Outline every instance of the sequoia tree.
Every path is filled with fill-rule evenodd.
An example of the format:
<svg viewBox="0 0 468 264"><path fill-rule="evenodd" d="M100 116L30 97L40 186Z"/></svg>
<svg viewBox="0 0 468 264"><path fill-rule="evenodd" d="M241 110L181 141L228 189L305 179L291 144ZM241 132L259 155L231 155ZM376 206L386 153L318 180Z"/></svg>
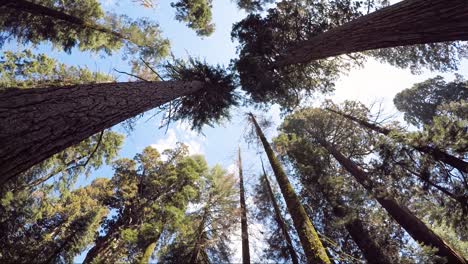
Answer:
<svg viewBox="0 0 468 264"><path fill-rule="evenodd" d="M239 171L240 199L241 221L241 227L242 249L242 263L250 263L249 239L248 233L247 210L245 200L245 194L243 174L242 166L241 153L239 146L238 155L238 167Z"/></svg>
<svg viewBox="0 0 468 264"><path fill-rule="evenodd" d="M192 61L191 66L183 65L179 63L175 66L171 65L168 75L172 77L171 81L104 83L97 83L30 89L7 89L0 93L0 169L2 173L0 184L4 182L54 154L85 139L94 134L144 112L163 105L172 102L170 114L171 118L178 119L182 118L192 120L195 128L199 128L204 124L216 121L228 115L227 108L236 103L237 98L233 91L234 87L232 75L227 73L220 67L210 67L200 62Z"/></svg>

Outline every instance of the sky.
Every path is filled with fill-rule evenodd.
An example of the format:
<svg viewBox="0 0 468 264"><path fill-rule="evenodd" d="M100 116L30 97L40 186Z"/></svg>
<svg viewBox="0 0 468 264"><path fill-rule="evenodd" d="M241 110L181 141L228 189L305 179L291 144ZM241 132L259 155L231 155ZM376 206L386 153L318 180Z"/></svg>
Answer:
<svg viewBox="0 0 468 264"><path fill-rule="evenodd" d="M147 146L152 146L161 151L165 149L174 147L177 142L182 142L189 146L191 153L204 155L210 165L219 164L230 171L236 173L236 165L237 147L241 147L245 180L247 187L248 206L252 207L252 185L256 183L260 172L260 157L264 153L255 146L246 144L244 138L249 128L244 114L253 109L237 108L232 110L232 119L214 127L204 127L201 134L191 131L188 124L177 122L172 124L167 131L159 129L160 117L150 118L155 112L151 111L138 120L134 130L128 133L119 125L112 129L127 134L120 156L131 158ZM170 6L170 1L158 1L154 9L146 9L128 0L102 0L103 6L106 10L135 17L149 17L159 22L164 35L171 43L172 52L178 57L186 58L188 55L204 59L211 64L228 65L231 59L236 57L236 44L231 41L230 33L233 23L243 18L245 14L237 9L233 2L226 0L213 0L213 20L216 25L216 30L212 36L201 38L183 24L174 20L174 11ZM396 114L397 112L392 103L393 98L396 93L428 78L434 77L439 74L445 77L449 80L453 79L453 74L444 74L426 71L419 75L413 75L409 70L399 69L370 59L362 68L352 70L346 75L342 76L336 84L336 90L332 95L322 96L315 100L314 105L327 97L339 103L345 100L358 100L368 105L379 100L388 114ZM116 74L113 69L129 71L128 63L121 61L120 56L105 57L75 50L70 54L66 54L47 45L42 45L37 49L62 62L70 65L85 66L92 70L115 74L121 80L126 80L126 76ZM104 166L89 177L80 179L77 186L89 183L96 177L112 177L112 169L108 166ZM278 126L281 121L280 112L278 106L272 106L266 114ZM259 261L260 246L251 250L252 261ZM468 61L463 61L459 73L468 73ZM20 50L25 47L10 43L5 49ZM274 128L266 131L267 138L271 139L277 133ZM235 256L234 261L240 260L240 249ZM81 255L76 260L81 261L85 255ZM261 227L256 227L254 231L258 231ZM402 115L396 115L400 120ZM240 244L240 239L236 241Z"/></svg>

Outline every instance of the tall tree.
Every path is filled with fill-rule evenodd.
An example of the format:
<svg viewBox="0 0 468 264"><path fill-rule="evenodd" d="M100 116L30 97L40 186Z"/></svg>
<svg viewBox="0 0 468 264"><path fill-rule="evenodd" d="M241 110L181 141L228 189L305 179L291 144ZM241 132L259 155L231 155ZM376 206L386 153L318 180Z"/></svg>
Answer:
<svg viewBox="0 0 468 264"><path fill-rule="evenodd" d="M399 250L393 250L391 241L397 241L398 237L389 235L384 232L374 233L364 219L369 218L369 215L363 215L364 208L366 202L360 202L366 195L354 189L352 184L348 184L337 167L326 158L326 153L317 149L305 140L301 138L293 136L288 136L288 131L283 131L274 141L276 146L281 152L284 159L290 163L303 188L301 196L310 204L315 208L322 205L324 212L319 214L323 219L327 236L333 237L336 231L340 232L340 227L344 227L347 233L344 237L349 234L368 263L398 263ZM328 224L334 222L338 223L331 226L335 232L327 234L328 229ZM342 243L342 249L346 249L346 243ZM335 236L335 240L339 239L339 236ZM327 213L328 209L332 213ZM314 203L316 200L319 204Z"/></svg>
<svg viewBox="0 0 468 264"><path fill-rule="evenodd" d="M431 156L435 159L443 162L453 167L458 169L463 172L468 173L468 163L462 159L456 157L440 149L429 144L420 144L420 142L415 141L407 140L408 136L406 135L402 135L396 131L371 123L366 120L360 119L333 109L327 107L327 110L340 115L353 121L364 127L385 135L389 136L399 141L410 145L417 150L421 152Z"/></svg>
<svg viewBox="0 0 468 264"><path fill-rule="evenodd" d="M177 64L169 66L171 81L110 83L88 84L31 89L7 89L0 93L0 156L1 164L0 169L2 173L0 184L4 184L9 179L32 166L58 152L77 143L94 134L144 112L171 102L169 114L172 119L186 119L193 120L193 126L200 129L204 124L216 121L229 116L228 108L237 102L232 75L227 73L220 67L210 67L200 62L193 61L190 65Z"/></svg>
<svg viewBox="0 0 468 264"><path fill-rule="evenodd" d="M99 260L120 261L124 259L146 261L143 257L151 256L150 251L152 244L156 242L164 228L168 225L176 226L178 221L185 212L187 204L196 194L196 188L202 174L206 173L207 167L206 163L202 157L187 157L187 147L181 145L172 150L164 151L167 160L163 161L158 151L150 147L145 148L141 154L136 155L134 160L124 159L118 160L115 165L115 173L107 188L109 193L101 199L112 210L116 210L116 215L103 222L104 235L96 237L95 244L87 253L84 263L92 263Z"/></svg>
<svg viewBox="0 0 468 264"><path fill-rule="evenodd" d="M249 114L252 123L259 138L262 143L275 175L290 214L299 237L308 262L312 263L331 263L315 229L307 215L305 210L287 177L280 163L276 157L270 145L264 135L253 114Z"/></svg>
<svg viewBox="0 0 468 264"><path fill-rule="evenodd" d="M255 102L261 103L276 102L286 109L295 107L304 95L314 92L327 92L333 90L333 85L340 73L348 71L350 67L361 64L369 56L402 67L410 67L414 72L422 67L440 70L454 70L462 57L466 57L467 45L461 42L453 42L433 43L435 42L467 39L462 30L455 33L457 27L462 28L467 27L464 17L468 8L464 0L430 2L419 0L402 1L392 6L380 9L381 5L372 4L367 7L365 1L340 0L334 1L303 0L295 1L284 0L277 2L276 7L268 10L265 15L253 14L234 25L231 35L239 41L239 59L235 61L235 66L239 73L241 86ZM359 53L368 50L394 47L379 51ZM442 20L434 19L433 13L437 13ZM420 34L421 30L432 33L428 35ZM448 30L443 30L438 26L447 26ZM367 11L379 10L366 15Z"/></svg>
<svg viewBox="0 0 468 264"><path fill-rule="evenodd" d="M255 192L256 203L257 207L260 212L257 215L257 219L265 220L267 214L272 214L277 227L274 230L268 242L269 243L267 252L276 251L275 253L287 260L290 259L293 264L299 264L299 259L294 246L293 241L289 232L289 225L283 217L283 213L276 199L277 199L264 168L262 163L263 172L256 187ZM273 240L282 242L281 245L272 245ZM273 205L273 212L271 212L271 205ZM268 254L267 257L271 257Z"/></svg>
<svg viewBox="0 0 468 264"><path fill-rule="evenodd" d="M341 151L337 149L339 142L330 143L329 139L340 132L332 132L335 124L331 121L326 121L329 117L320 110L316 109L304 109L291 116L288 120L286 126L296 127L290 130L295 132L305 137L326 149L356 180L361 185L370 193L372 193L375 198L389 214L397 222L417 241L430 246L434 247L438 250L437 254L443 257L446 257L449 262L458 263L466 263L465 259L429 228L406 207L397 202L387 190L385 187L373 182L367 173L361 169L352 161L344 156Z"/></svg>
<svg viewBox="0 0 468 264"><path fill-rule="evenodd" d="M241 155L241 151L239 146L238 153L238 163L239 175L240 195L240 199L241 221L241 227L242 249L242 257L243 263L250 263L249 237L248 233L247 210L245 199L245 193L243 175Z"/></svg>
<svg viewBox="0 0 468 264"><path fill-rule="evenodd" d="M0 5L0 30L6 36L2 38L0 44L2 44L11 37L15 37L19 42L37 44L48 40L54 45L59 46L69 53L73 47L78 47L82 50L97 51L103 51L109 54L118 50L123 46L125 54L130 55L136 54L148 60L154 60L169 55L169 41L161 37L161 33L157 24L146 19L134 21L125 16L118 16L114 14L104 13L100 6L99 2L95 0L73 1L43 0L37 1L17 0L1 0Z"/></svg>

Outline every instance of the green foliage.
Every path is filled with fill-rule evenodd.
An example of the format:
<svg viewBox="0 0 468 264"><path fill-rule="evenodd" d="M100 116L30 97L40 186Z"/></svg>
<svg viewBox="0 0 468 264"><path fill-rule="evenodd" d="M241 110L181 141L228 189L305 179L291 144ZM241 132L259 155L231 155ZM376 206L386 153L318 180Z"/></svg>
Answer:
<svg viewBox="0 0 468 264"><path fill-rule="evenodd" d="M266 5L271 4L275 2L275 0L236 0L236 5L237 3L238 8L242 9L249 13L261 11L265 10Z"/></svg>
<svg viewBox="0 0 468 264"><path fill-rule="evenodd" d="M433 118L438 115L442 115L440 107L446 104L456 103L468 99L468 82L464 81L460 75L452 82L447 83L442 76L438 76L416 84L411 88L406 89L396 95L394 99L394 104L398 110L404 113L405 120L411 124L420 127L433 124Z"/></svg>
<svg viewBox="0 0 468 264"><path fill-rule="evenodd" d="M201 130L203 125L212 125L224 119L229 119L230 115L229 111L230 107L239 105L239 97L235 90L236 86L234 74L227 71L220 66L210 66L203 62L191 58L188 62L177 60L172 64L165 65L165 69L168 77L172 80L183 81L198 81L206 83L203 88L195 92L180 98L175 99L171 104L168 110L170 120L186 120L192 123L192 129Z"/></svg>
<svg viewBox="0 0 468 264"><path fill-rule="evenodd" d="M199 36L208 36L212 34L215 29L215 24L211 23L212 17L212 0L180 0L175 3L171 3L171 7L176 8L176 20L187 23L187 26L196 31Z"/></svg>
<svg viewBox="0 0 468 264"><path fill-rule="evenodd" d="M240 83L242 87L255 103L278 103L285 110L290 110L299 104L306 96L310 96L315 92L325 93L333 91L335 81L341 74L346 72L352 67L361 65L368 56L373 57L400 67L409 67L415 72L424 67L436 70L455 70L461 59L467 55L467 45L460 43L447 43L422 45L381 50L342 56L313 61L301 64L293 64L282 67L277 66L277 62L288 55L288 50L292 47L300 45L301 41L309 40L331 29L344 24L386 5L388 1L366 1L338 0L332 1L308 0L294 1L285 0L277 2L276 7L269 9L263 14L251 14L241 21L234 25L231 36L239 42L238 50L239 58L234 61L234 65L240 76Z"/></svg>
<svg viewBox="0 0 468 264"><path fill-rule="evenodd" d="M114 77L97 72L92 72L86 68L71 67L64 64L60 63L44 54L35 54L29 49L18 52L5 51L1 57L0 66L0 89L15 87L18 88L33 88L56 85L59 86L86 83L93 83L110 82L114 81Z"/></svg>
<svg viewBox="0 0 468 264"><path fill-rule="evenodd" d="M14 38L23 44L30 44L37 45L47 41L69 53L76 46L82 51L103 52L110 54L124 48L124 57L133 56L142 57L148 60L156 60L169 54L169 41L161 37L161 33L158 25L147 19L132 20L128 17L107 13L102 10L99 2L95 0L82 0L78 1L70 0L40 0L32 3L41 6L42 10L37 8L23 7L29 2L25 1L3 5L0 9L0 31L2 35L0 39L0 47L7 41Z"/></svg>
<svg viewBox="0 0 468 264"><path fill-rule="evenodd" d="M225 171L219 166L215 166L205 175L201 189L199 191L200 197L193 206L198 209L191 210L184 220L185 227L179 229L175 234L175 239L162 249L160 259L163 263L181 263L185 262L196 263L226 263L230 262L231 250L230 251L231 236L237 223L240 219L238 208L238 196L235 179L232 175L227 175Z"/></svg>

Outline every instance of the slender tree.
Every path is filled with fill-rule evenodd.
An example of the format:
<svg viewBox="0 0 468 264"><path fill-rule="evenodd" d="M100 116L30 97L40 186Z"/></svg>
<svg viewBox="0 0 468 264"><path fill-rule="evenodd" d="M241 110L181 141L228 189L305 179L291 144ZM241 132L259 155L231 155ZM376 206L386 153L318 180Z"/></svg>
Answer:
<svg viewBox="0 0 468 264"><path fill-rule="evenodd" d="M268 196L270 201L273 206L274 212L274 218L281 231L283 237L286 241L286 245L289 253L289 255L293 264L298 264L299 260L296 252L293 246L293 243L290 235L289 234L289 228L284 219L280 208L278 204L267 175L262 162L262 166L263 174L260 179L261 184L266 187Z"/></svg>
<svg viewBox="0 0 468 264"><path fill-rule="evenodd" d="M286 203L289 212L293 221L296 230L298 234L308 262L311 263L331 263L315 229L307 215L306 212L280 164L264 135L253 114L249 114L252 123L253 123L256 132L262 143L269 160Z"/></svg>
<svg viewBox="0 0 468 264"><path fill-rule="evenodd" d="M331 108L327 108L327 110L342 116L357 123L362 126L368 129L375 131L384 135L390 136L395 139L401 141L401 143L411 144L413 148L421 152L431 156L435 159L443 162L453 167L458 169L463 172L468 173L468 163L463 160L456 157L437 148L430 145L421 145L409 142L405 140L405 136L399 136L399 133L391 129L382 127L376 124L374 124L362 119L354 117L350 115Z"/></svg>
<svg viewBox="0 0 468 264"><path fill-rule="evenodd" d="M4 184L7 180L56 153L81 141L96 133L144 112L173 101L174 107L170 108L170 115L175 118L193 119L195 127L200 127L205 124L228 116L227 108L236 103L236 97L233 92L234 87L231 75L227 74L220 68L213 68L196 61L190 69L185 66L171 66L173 81L145 82L131 82L88 84L31 89L7 89L0 93L0 164L1 177L0 184Z"/></svg>
<svg viewBox="0 0 468 264"><path fill-rule="evenodd" d="M238 153L238 163L239 175L240 195L240 199L241 221L241 227L242 249L242 257L243 263L250 263L249 237L248 234L247 211L245 200L245 193L243 175L241 155L241 151L239 146Z"/></svg>

